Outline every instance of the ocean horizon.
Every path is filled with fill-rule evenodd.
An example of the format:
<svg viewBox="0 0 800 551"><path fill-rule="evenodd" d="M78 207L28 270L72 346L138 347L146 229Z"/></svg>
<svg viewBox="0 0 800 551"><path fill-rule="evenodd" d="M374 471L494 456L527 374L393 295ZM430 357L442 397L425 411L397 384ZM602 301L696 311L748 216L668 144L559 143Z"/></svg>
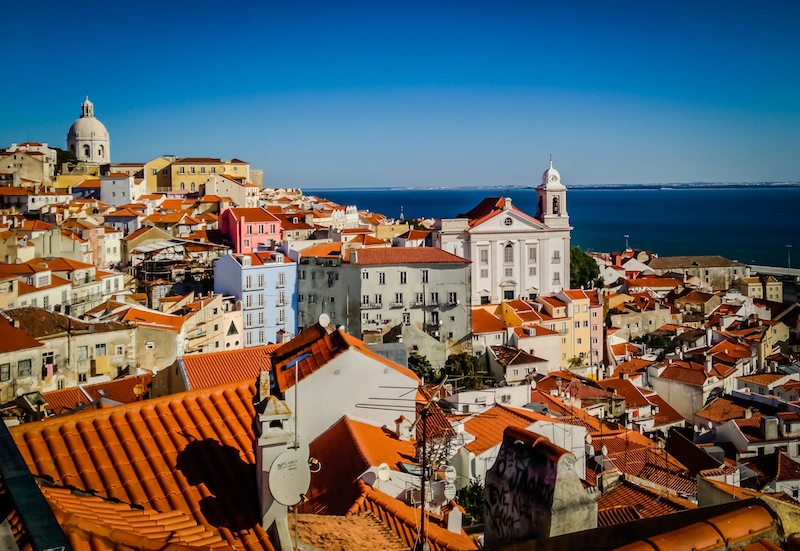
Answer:
<svg viewBox="0 0 800 551"><path fill-rule="evenodd" d="M721 255L744 263L786 267L791 253L787 245L795 247L796 259L792 266L800 266L800 182L719 183L671 184L596 184L568 186L567 209L573 228L572 243L588 251L612 252L622 250L627 240L630 247L652 251L661 256L696 255ZM537 204L535 186L517 187L494 186L490 187L427 188L303 188L306 194L320 196L340 204L355 205L360 209L380 213L392 218L424 218L452 218L468 211L486 197L511 197L515 205L528 214L535 215Z"/></svg>

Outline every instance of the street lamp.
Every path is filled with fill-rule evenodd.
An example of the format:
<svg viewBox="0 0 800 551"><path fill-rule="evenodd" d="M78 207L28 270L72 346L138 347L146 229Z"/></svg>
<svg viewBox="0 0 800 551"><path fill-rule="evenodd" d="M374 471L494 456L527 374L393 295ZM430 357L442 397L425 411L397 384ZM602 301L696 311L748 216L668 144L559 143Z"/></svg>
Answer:
<svg viewBox="0 0 800 551"><path fill-rule="evenodd" d="M627 250L629 247L629 242L628 240L630 236L628 235L630 234L624 234L625 242L625 249Z"/></svg>

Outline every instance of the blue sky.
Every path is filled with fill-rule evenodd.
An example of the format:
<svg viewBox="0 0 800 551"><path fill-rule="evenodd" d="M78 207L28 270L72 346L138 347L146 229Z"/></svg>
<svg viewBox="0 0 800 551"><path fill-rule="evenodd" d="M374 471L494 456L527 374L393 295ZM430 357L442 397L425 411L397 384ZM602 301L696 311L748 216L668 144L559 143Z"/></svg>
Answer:
<svg viewBox="0 0 800 551"><path fill-rule="evenodd" d="M264 170L266 185L308 187L522 185L537 184L551 154L566 184L719 181L800 181L800 41L796 31L800 2L713 1L695 2L431 2L395 1L343 2L200 2L171 3L63 2L13 3L4 7L5 54L0 144L37 139L63 148L66 134L87 92L110 133L113 162L145 161L159 155L239 157Z"/></svg>

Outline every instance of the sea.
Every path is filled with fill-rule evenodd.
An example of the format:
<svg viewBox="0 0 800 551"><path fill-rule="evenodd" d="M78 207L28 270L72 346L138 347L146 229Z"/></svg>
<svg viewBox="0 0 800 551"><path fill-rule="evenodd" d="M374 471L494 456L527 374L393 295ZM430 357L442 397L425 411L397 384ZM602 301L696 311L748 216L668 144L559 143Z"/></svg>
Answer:
<svg viewBox="0 0 800 551"><path fill-rule="evenodd" d="M785 183L731 184L607 185L568 186L567 209L573 228L572 243L587 251L621 251L627 243L631 248L652 251L661 256L694 255L719 255L748 264L787 267L793 252L795 257L792 267L800 267L800 182ZM443 188L304 189L305 193L321 196L340 204L351 205L396 218L444 218L457 216L468 211L486 197L511 197L514 205L532 215L536 215L536 192L534 187L495 187L491 188Z"/></svg>

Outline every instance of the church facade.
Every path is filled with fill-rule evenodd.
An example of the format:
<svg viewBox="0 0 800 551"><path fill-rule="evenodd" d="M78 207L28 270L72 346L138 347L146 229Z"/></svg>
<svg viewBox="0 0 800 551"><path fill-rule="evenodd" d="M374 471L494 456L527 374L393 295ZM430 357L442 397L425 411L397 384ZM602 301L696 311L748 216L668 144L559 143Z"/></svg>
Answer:
<svg viewBox="0 0 800 551"><path fill-rule="evenodd" d="M433 237L433 245L472 261L472 304L488 304L517 298L533 299L540 295L556 293L569 288L571 227L567 210L566 189L551 161L548 169L543 173L542 182L537 188L538 209L535 217L521 211L512 202L511 198L487 198L470 211L455 218L437 220Z"/></svg>
<svg viewBox="0 0 800 551"><path fill-rule="evenodd" d="M81 115L71 126L67 135L67 149L81 162L94 165L110 164L110 143L107 128L94 116L94 105L87 97L81 107Z"/></svg>

